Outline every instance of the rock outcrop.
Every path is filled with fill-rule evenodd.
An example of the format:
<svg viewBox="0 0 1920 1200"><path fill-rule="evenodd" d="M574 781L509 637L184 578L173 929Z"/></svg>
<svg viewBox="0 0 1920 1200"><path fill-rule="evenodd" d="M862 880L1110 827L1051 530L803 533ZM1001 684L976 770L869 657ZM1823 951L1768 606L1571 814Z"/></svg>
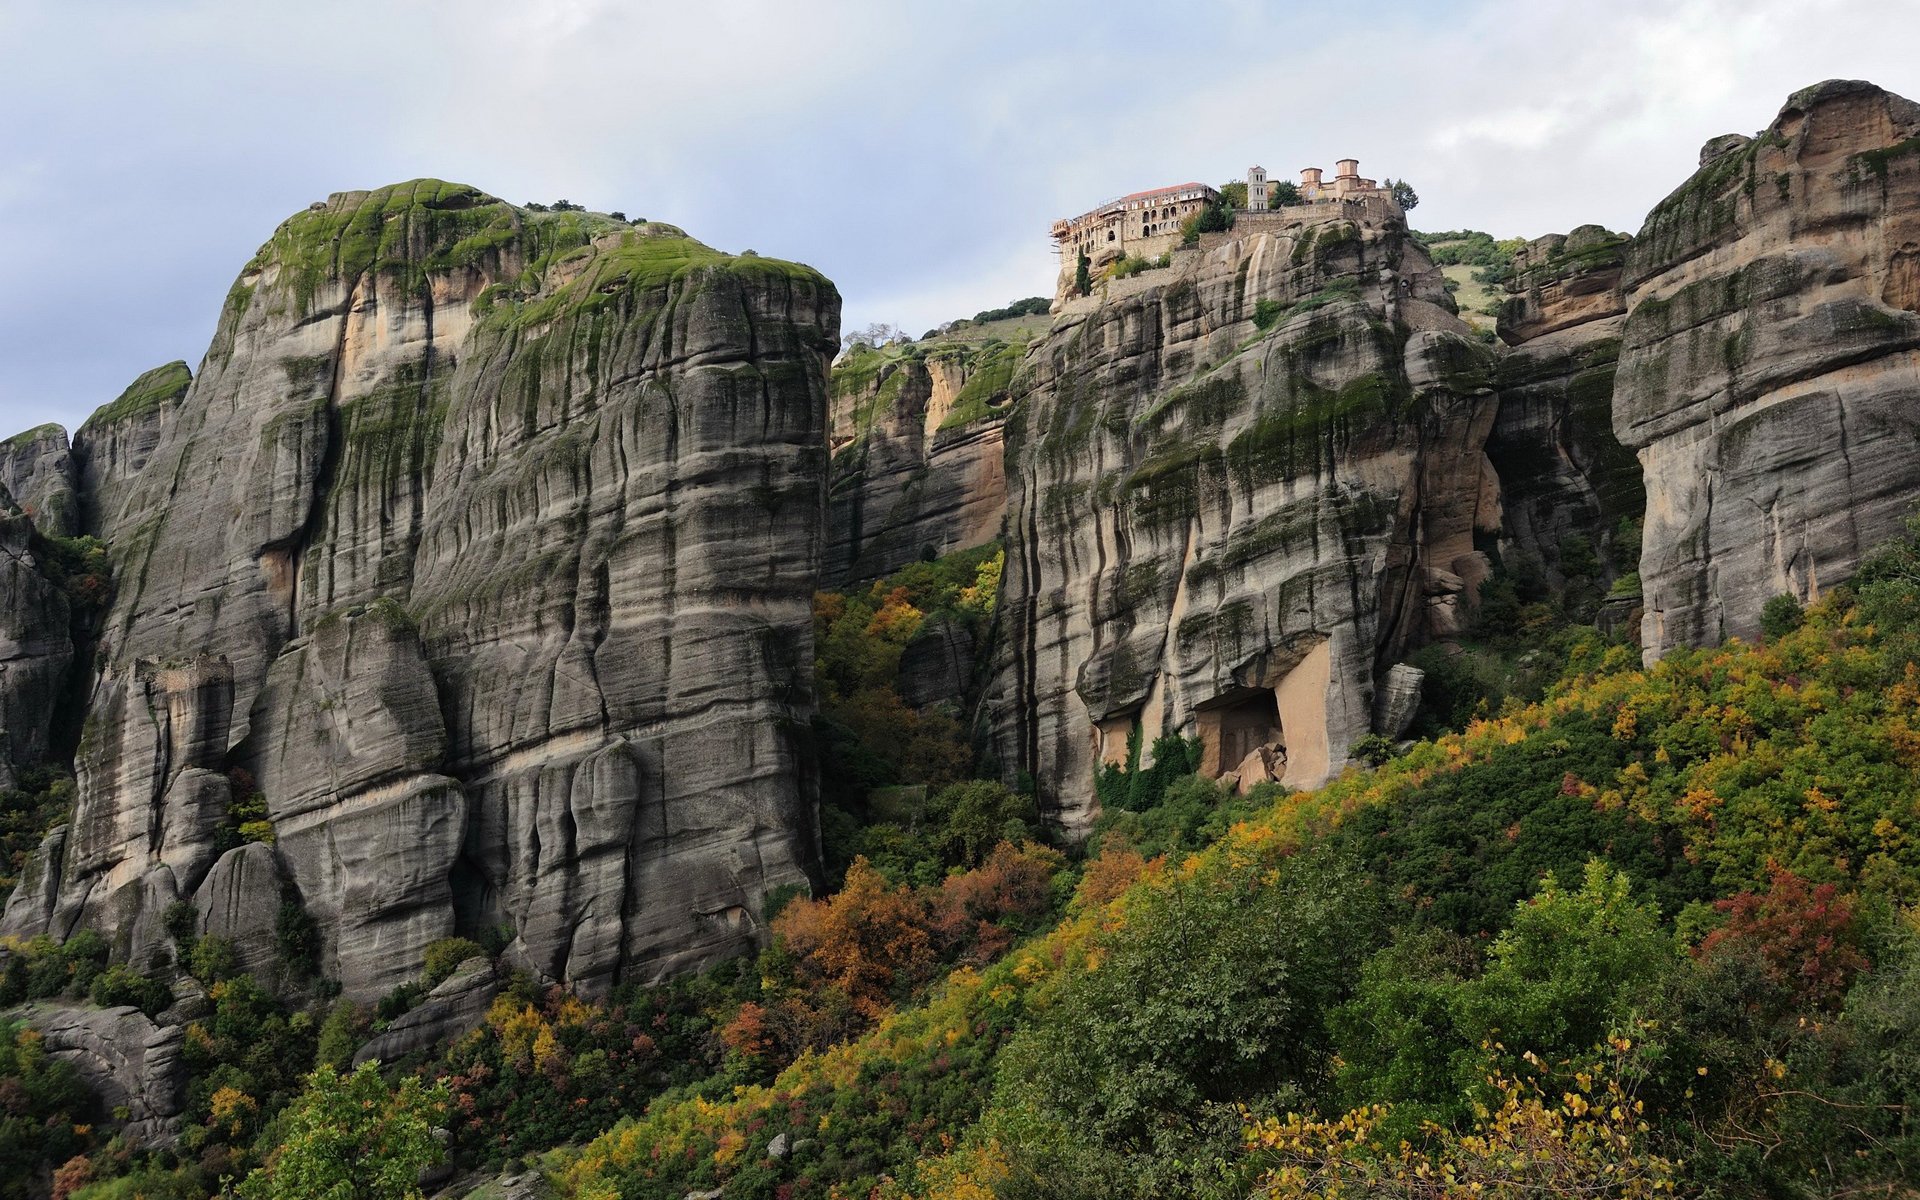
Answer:
<svg viewBox="0 0 1920 1200"><path fill-rule="evenodd" d="M1125 759L1131 731L1198 735L1207 773L1224 776L1265 746L1285 749L1271 765L1290 786L1314 785L1344 765L1349 745L1371 731L1376 678L1411 643L1461 627L1489 565L1474 540L1500 529L1499 488L1482 450L1495 414L1490 351L1471 336L1399 213L1333 202L1252 215L1161 269L1114 282L1105 295L1066 304L1024 365L1019 406L1008 420L1009 510L1001 617L1005 649L992 706L996 751L1008 771L1032 774L1064 829L1078 834L1092 821L1095 764Z"/></svg>
<svg viewBox="0 0 1920 1200"><path fill-rule="evenodd" d="M166 951L157 915L176 898L241 932L240 900L278 887L321 919L325 962L356 1000L378 995L417 972L425 943L449 933L511 925L511 962L590 993L693 966L751 944L764 891L804 879L815 852L810 779L801 736L811 704L811 597L823 543L827 364L837 337L838 295L816 272L769 258L722 255L669 226L519 209L463 185L420 182L334 196L285 222L239 276L197 378L177 365L150 374L83 428L82 504L113 549L119 588L102 630L72 826L9 903L0 931L64 935L85 924L110 933L139 962ZM218 858L235 780L258 780L273 828L273 862Z"/></svg>
<svg viewBox="0 0 1920 1200"><path fill-rule="evenodd" d="M124 1108L128 1114L119 1132L134 1149L155 1149L171 1144L178 1133L186 1098L187 1068L182 1056L184 1027L158 1024L133 1007L97 1008L60 1004L33 1004L19 1014L43 1036L47 1053L72 1065L107 1113Z"/></svg>
<svg viewBox="0 0 1920 1200"><path fill-rule="evenodd" d="M384 1032L365 1043L354 1055L354 1065L373 1060L391 1063L413 1053L431 1048L479 1026L501 987L493 966L486 958L476 957L458 965L454 973L434 987L415 1007L393 1019Z"/></svg>
<svg viewBox="0 0 1920 1200"><path fill-rule="evenodd" d="M1629 539L1646 505L1638 461L1613 435L1611 405L1626 305L1620 279L1631 238L1594 226L1580 226L1567 235L1550 235L1529 243L1516 257L1507 287L1511 295L1499 319L1499 335L1510 348L1498 364L1499 411L1486 450L1502 483L1505 521L1501 551L1533 556L1560 587L1575 573L1601 585L1613 583L1623 561L1629 571L1636 552Z"/></svg>
<svg viewBox="0 0 1920 1200"><path fill-rule="evenodd" d="M48 577L35 540L34 522L13 502L6 488L0 486L0 787L11 787L18 770L38 766L47 761L52 748L54 720L74 659L69 602L61 587Z"/></svg>
<svg viewBox="0 0 1920 1200"><path fill-rule="evenodd" d="M48 537L71 537L81 532L81 515L75 487L75 464L65 429L50 423L0 441L0 489L10 494L15 504L31 518L37 531Z"/></svg>
<svg viewBox="0 0 1920 1200"><path fill-rule="evenodd" d="M126 507L131 483L142 472L181 408L193 379L186 362L176 361L143 373L114 400L90 415L74 436L75 474L83 531L115 542L155 514Z"/></svg>
<svg viewBox="0 0 1920 1200"><path fill-rule="evenodd" d="M834 368L830 435L833 450L828 537L822 582L840 588L886 575L910 563L981 545L998 536L1006 507L1003 430L1010 385L1023 348L998 342L935 341L906 347L854 348Z"/></svg>
<svg viewBox="0 0 1920 1200"><path fill-rule="evenodd" d="M1647 483L1647 511L1639 574L1646 602L1641 634L1648 654L1757 633L1761 606L1776 593L1810 596L1847 578L1865 552L1897 530L1920 492L1920 308L1920 106L1861 81L1830 81L1795 94L1759 137L1725 136L1707 144L1699 171L1651 212L1627 256L1624 277L1628 306L1612 412L1618 440L1637 450Z"/></svg>

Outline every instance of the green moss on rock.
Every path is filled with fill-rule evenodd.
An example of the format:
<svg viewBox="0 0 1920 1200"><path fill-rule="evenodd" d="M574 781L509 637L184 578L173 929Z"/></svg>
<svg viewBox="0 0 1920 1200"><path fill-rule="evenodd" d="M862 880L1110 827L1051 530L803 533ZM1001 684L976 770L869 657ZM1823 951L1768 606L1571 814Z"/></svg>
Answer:
<svg viewBox="0 0 1920 1200"><path fill-rule="evenodd" d="M113 401L96 410L84 425L90 426L127 420L150 412L176 401L183 396L192 381L191 371L185 362L177 360L143 373Z"/></svg>

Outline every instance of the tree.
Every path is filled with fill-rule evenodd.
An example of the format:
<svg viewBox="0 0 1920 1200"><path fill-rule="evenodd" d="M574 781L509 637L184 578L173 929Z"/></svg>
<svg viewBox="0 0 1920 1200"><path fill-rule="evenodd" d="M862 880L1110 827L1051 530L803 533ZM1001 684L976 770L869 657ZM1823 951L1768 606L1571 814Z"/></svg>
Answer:
<svg viewBox="0 0 1920 1200"><path fill-rule="evenodd" d="M1090 258L1083 252L1078 257L1075 278L1075 290L1079 296L1087 296L1090 292Z"/></svg>
<svg viewBox="0 0 1920 1200"><path fill-rule="evenodd" d="M1799 628L1804 619L1804 610L1797 598L1790 594L1782 593L1772 597L1763 606L1760 620L1762 632L1769 640L1783 637Z"/></svg>
<svg viewBox="0 0 1920 1200"><path fill-rule="evenodd" d="M851 331L842 336L842 347L850 349L859 344L876 349L894 342L901 342L910 340L903 330L896 325L883 322L875 322L862 329Z"/></svg>
<svg viewBox="0 0 1920 1200"><path fill-rule="evenodd" d="M1290 181L1274 181L1270 186L1269 197L1270 208L1276 208L1302 204L1304 201L1297 185Z"/></svg>
<svg viewBox="0 0 1920 1200"><path fill-rule="evenodd" d="M402 1080L397 1090L390 1090L380 1076L377 1063L368 1062L343 1077L330 1066L320 1066L308 1077L306 1091L289 1106L283 1117L284 1139L262 1167L251 1173L239 1191L248 1200L416 1200L423 1195L417 1181L422 1170L439 1162L443 1153L433 1130L450 1101L444 1084L427 1090L415 1076Z"/></svg>
<svg viewBox="0 0 1920 1200"><path fill-rule="evenodd" d="M1419 200L1417 193L1407 181L1387 179L1385 185L1395 201L1403 210L1409 211L1417 207Z"/></svg>

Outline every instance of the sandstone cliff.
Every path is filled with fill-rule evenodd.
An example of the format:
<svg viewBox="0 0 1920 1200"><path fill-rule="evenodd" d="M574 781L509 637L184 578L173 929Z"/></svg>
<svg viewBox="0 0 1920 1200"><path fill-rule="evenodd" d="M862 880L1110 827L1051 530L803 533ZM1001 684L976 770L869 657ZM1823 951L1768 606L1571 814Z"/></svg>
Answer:
<svg viewBox="0 0 1920 1200"><path fill-rule="evenodd" d="M144 468L184 402L193 377L186 363L176 361L143 373L114 400L93 413L74 435L74 474L84 532L113 540L149 515L127 510L131 482Z"/></svg>
<svg viewBox="0 0 1920 1200"><path fill-rule="evenodd" d="M54 721L74 658L69 602L60 586L48 576L32 520L13 500L7 489L0 485L0 788L12 787L18 770L39 766L50 759L54 750Z"/></svg>
<svg viewBox="0 0 1920 1200"><path fill-rule="evenodd" d="M983 544L998 536L1006 505L1003 434L1005 405L1023 347L998 343L937 342L876 350L858 346L834 366L830 436L833 451L828 536L823 585L845 586L889 574L908 563Z"/></svg>
<svg viewBox="0 0 1920 1200"><path fill-rule="evenodd" d="M67 537L80 533L81 519L75 485L73 457L66 431L58 425L44 425L0 441L0 485L44 536Z"/></svg>
<svg viewBox="0 0 1920 1200"><path fill-rule="evenodd" d="M1626 306L1620 278L1630 238L1593 226L1580 226L1567 235L1551 235L1532 241L1516 257L1498 329L1509 348L1498 364L1499 411L1486 450L1502 483L1504 506L1503 553L1532 556L1562 589L1572 577L1589 587L1613 583L1623 562L1629 571L1638 551L1632 540L1645 504L1638 461L1614 437L1611 418L1612 394Z"/></svg>
<svg viewBox="0 0 1920 1200"><path fill-rule="evenodd" d="M159 914L176 899L193 898L206 923L260 942L259 906L291 898L321 918L324 969L363 999L412 977L431 939L508 924L516 964L594 992L621 978L648 979L730 952L755 936L763 892L804 878L814 850L809 775L798 736L810 706L810 598L821 550L827 363L837 335L838 297L823 277L788 262L714 252L671 226L518 209L463 185L420 182L334 196L285 222L239 276L197 378L165 367L84 427L86 508L115 551L118 593L102 632L72 827L53 838L0 921L7 934L107 930L139 962L168 952ZM273 848L233 844L228 807L255 780L266 797Z"/></svg>
<svg viewBox="0 0 1920 1200"><path fill-rule="evenodd" d="M994 709L994 741L1007 770L1031 773L1068 831L1082 831L1092 818L1094 765L1124 759L1131 731L1199 735L1208 773L1227 773L1258 756L1262 772L1283 746L1285 782L1310 786L1343 766L1350 745L1372 729L1377 680L1411 642L1459 629L1488 566L1474 535L1500 528L1499 488L1482 451L1495 411L1490 354L1455 316L1439 277L1397 213L1331 203L1242 217L1235 231L1062 310L1050 335L1030 351L1007 430L1009 509L1001 618L1005 647Z"/></svg>
<svg viewBox="0 0 1920 1200"><path fill-rule="evenodd" d="M1804 597L1846 579L1863 553L1897 529L1920 493L1920 314L1920 106L1861 81L1829 81L1796 94L1756 139L1732 134L1707 143L1698 173L1652 210L1627 256L1624 280L1628 305L1612 413L1618 439L1638 452L1648 488L1641 576L1645 597L1643 637L1648 654L1755 633L1764 601L1784 591Z"/></svg>

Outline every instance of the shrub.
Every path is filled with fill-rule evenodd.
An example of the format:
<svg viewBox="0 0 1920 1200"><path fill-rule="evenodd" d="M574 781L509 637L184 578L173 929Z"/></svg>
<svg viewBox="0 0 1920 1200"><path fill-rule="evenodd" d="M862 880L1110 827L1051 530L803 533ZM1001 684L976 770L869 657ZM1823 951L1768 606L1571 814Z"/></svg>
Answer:
<svg viewBox="0 0 1920 1200"><path fill-rule="evenodd" d="M1378 734L1370 734L1354 742L1348 754L1353 759L1375 767L1381 766L1395 755L1395 746L1391 738Z"/></svg>
<svg viewBox="0 0 1920 1200"><path fill-rule="evenodd" d="M464 938L455 937L436 940L425 948L421 983L422 987L429 991L451 976L461 963L476 957L484 958L488 956L484 948L474 941Z"/></svg>
<svg viewBox="0 0 1920 1200"><path fill-rule="evenodd" d="M375 1017L377 1022L388 1022L406 1013L416 1006L427 991L419 982L409 981L395 987L376 1002Z"/></svg>
<svg viewBox="0 0 1920 1200"><path fill-rule="evenodd" d="M1814 886L1789 870L1775 866L1765 895L1747 891L1716 901L1713 908L1726 915L1726 923L1708 934L1695 952L1705 959L1750 945L1759 952L1770 981L1789 990L1798 1006L1834 1008L1842 1001L1855 974L1868 965L1861 948L1852 907L1831 883Z"/></svg>
<svg viewBox="0 0 1920 1200"><path fill-rule="evenodd" d="M1799 628L1804 620L1804 608L1798 599L1792 595L1783 593L1772 597L1763 606L1760 619L1762 633L1770 640L1786 636Z"/></svg>
<svg viewBox="0 0 1920 1200"><path fill-rule="evenodd" d="M1113 1153L1141 1156L1142 1179L1157 1174L1148 1164L1190 1160L1212 1139L1209 1116L1281 1089L1296 1096L1316 1088L1329 1066L1324 1017L1349 989L1363 948L1375 937L1377 911L1370 891L1350 865L1324 853L1306 852L1275 867L1262 862L1228 862L1147 893L1129 907L1123 929L1099 941L1099 969L1066 977L1057 1000L1002 1052L996 1104L1023 1114L1007 1128L1015 1157L1046 1155L1063 1142L1088 1141ZM1163 1176L1156 1190L1189 1195L1191 1189Z"/></svg>
<svg viewBox="0 0 1920 1200"><path fill-rule="evenodd" d="M341 998L333 1004L321 1026L316 1045L316 1065L330 1066L344 1071L350 1067L352 1057L364 1038L367 1022L359 1008L350 1001Z"/></svg>
<svg viewBox="0 0 1920 1200"><path fill-rule="evenodd" d="M322 942L317 923L297 900L286 900L281 904L276 920L276 955L282 966L298 977L307 977L317 972Z"/></svg>
<svg viewBox="0 0 1920 1200"><path fill-rule="evenodd" d="M190 957L189 973L202 983L210 985L239 975L239 958L235 947L230 939L216 936L205 936L197 939Z"/></svg>
<svg viewBox="0 0 1920 1200"><path fill-rule="evenodd" d="M420 1172L445 1156L433 1131L444 1118L449 1096L443 1084L426 1089L418 1078L407 1077L393 1090L382 1080L377 1065L369 1062L344 1077L328 1066L318 1067L308 1079L306 1088L282 1118L283 1141L265 1166L249 1175L238 1192L249 1200L307 1200L311 1197L417 1197Z"/></svg>
<svg viewBox="0 0 1920 1200"><path fill-rule="evenodd" d="M181 955L189 955L197 935L198 925L198 914L196 906L190 901L180 900L169 905L163 913L163 925Z"/></svg>
<svg viewBox="0 0 1920 1200"><path fill-rule="evenodd" d="M88 995L94 1004L103 1007L134 1006L150 1016L156 1016L170 1005L174 999L172 989L162 981L146 978L125 964L113 964L94 979Z"/></svg>
<svg viewBox="0 0 1920 1200"><path fill-rule="evenodd" d="M1256 328L1264 331L1277 323L1288 307L1277 300L1265 298L1256 302L1252 316Z"/></svg>

